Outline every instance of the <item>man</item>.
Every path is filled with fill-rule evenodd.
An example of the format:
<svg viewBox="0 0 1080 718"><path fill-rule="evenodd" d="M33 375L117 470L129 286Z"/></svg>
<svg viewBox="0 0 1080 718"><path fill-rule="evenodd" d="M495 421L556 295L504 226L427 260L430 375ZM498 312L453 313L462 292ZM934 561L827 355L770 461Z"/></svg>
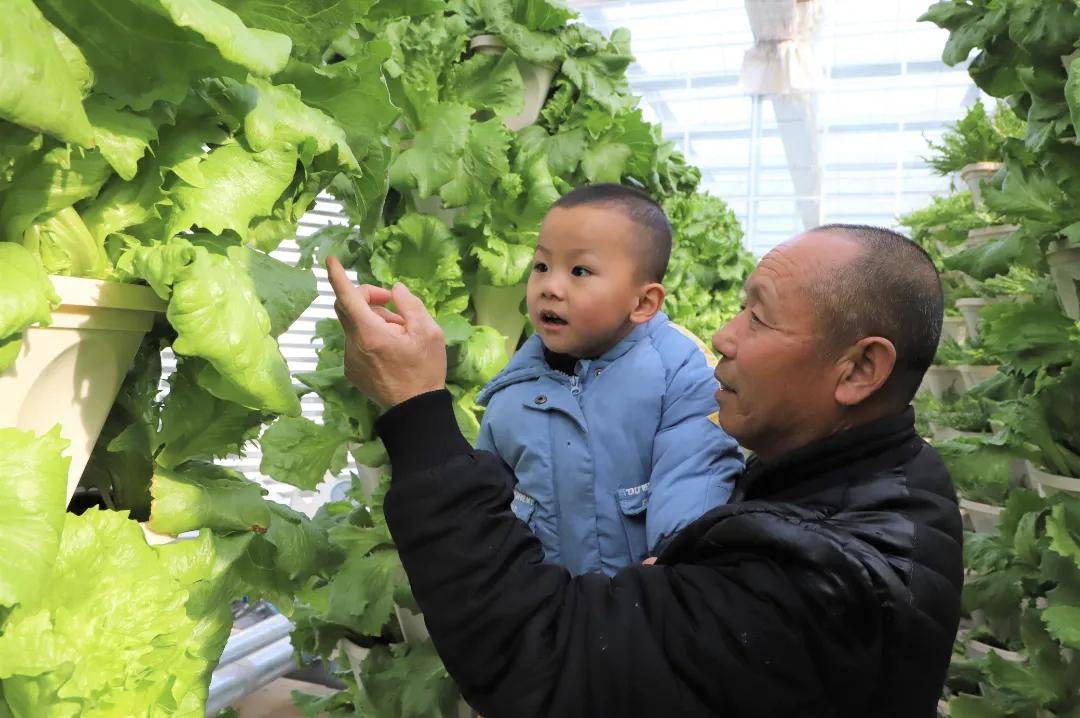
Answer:
<svg viewBox="0 0 1080 718"><path fill-rule="evenodd" d="M950 478L935 451L916 435L909 403L936 349L942 320L941 284L927 255L900 235L876 228L832 225L803 235L767 254L747 282L744 311L716 334L719 419L724 429L755 453L730 504L711 511L676 535L654 565L630 567L610 578L595 573L572 578L565 570L542 562L540 544L510 511L513 480L498 460L469 446L456 429L445 377L441 332L422 306L402 285L390 291L350 285L338 263L329 265L348 342L345 368L352 382L388 409L377 425L394 469L385 507L390 528L436 647L467 700L488 718L719 716L777 718L819 716L928 718L934 714L956 630L962 580L961 523ZM400 316L382 307L393 300Z"/></svg>

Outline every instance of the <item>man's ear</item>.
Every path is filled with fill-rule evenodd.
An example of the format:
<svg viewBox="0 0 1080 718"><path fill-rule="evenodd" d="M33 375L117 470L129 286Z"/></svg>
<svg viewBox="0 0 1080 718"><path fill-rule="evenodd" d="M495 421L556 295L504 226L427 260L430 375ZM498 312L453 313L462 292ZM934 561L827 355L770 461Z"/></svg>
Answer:
<svg viewBox="0 0 1080 718"><path fill-rule="evenodd" d="M651 320L660 310L666 296L666 291L660 283L651 283L644 286L638 294L636 305L632 310L629 319L635 324L643 324Z"/></svg>
<svg viewBox="0 0 1080 718"><path fill-rule="evenodd" d="M848 349L838 360L843 369L835 393L836 401L842 405L851 407L861 403L877 392L886 384L893 372L896 361L896 348L890 340L880 337L869 337L861 340Z"/></svg>

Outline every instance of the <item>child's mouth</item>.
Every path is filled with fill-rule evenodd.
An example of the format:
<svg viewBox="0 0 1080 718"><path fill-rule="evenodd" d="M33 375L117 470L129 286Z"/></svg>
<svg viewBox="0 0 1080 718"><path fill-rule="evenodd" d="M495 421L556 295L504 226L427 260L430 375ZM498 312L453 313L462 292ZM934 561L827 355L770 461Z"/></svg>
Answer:
<svg viewBox="0 0 1080 718"><path fill-rule="evenodd" d="M557 314L549 311L541 311L539 315L542 324L548 327L565 326L567 325L567 321Z"/></svg>

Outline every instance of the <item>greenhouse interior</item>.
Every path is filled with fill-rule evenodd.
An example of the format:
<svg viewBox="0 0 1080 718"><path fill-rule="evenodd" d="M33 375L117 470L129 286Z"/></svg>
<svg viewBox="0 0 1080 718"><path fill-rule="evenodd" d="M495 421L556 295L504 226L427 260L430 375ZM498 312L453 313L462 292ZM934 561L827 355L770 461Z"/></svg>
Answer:
<svg viewBox="0 0 1080 718"><path fill-rule="evenodd" d="M229 717L512 718L592 716L894 716L898 718L1080 718L1080 3L1055 0L3 0L0 38L0 718Z"/></svg>

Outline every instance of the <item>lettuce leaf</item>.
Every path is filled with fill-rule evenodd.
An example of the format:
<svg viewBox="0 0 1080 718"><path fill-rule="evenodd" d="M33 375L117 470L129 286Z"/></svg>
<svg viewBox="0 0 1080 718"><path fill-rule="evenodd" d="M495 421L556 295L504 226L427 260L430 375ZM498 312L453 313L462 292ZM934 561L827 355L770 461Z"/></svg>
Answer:
<svg viewBox="0 0 1080 718"><path fill-rule="evenodd" d="M465 311L468 301L460 260L461 254L454 236L438 218L409 213L397 223L378 231L366 248L365 265L358 270L361 279L385 286L401 281L435 313Z"/></svg>
<svg viewBox="0 0 1080 718"><path fill-rule="evenodd" d="M51 321L51 310L60 304L60 299L41 266L27 250L17 244L0 242L0 319L0 339L7 338L22 332L27 326L35 323L47 326Z"/></svg>
<svg viewBox="0 0 1080 718"><path fill-rule="evenodd" d="M483 385L492 379L506 364L508 360L506 345L506 340L498 330L489 326L475 326L465 340L452 346L448 352L449 365L448 370L448 380L463 385Z"/></svg>
<svg viewBox="0 0 1080 718"><path fill-rule="evenodd" d="M31 0L13 0L5 6L5 21L0 27L0 45L5 48L0 60L0 118L53 135L63 141L89 147L94 143L93 133L82 103L82 94L77 71L54 40L52 27Z"/></svg>
<svg viewBox="0 0 1080 718"><path fill-rule="evenodd" d="M346 464L346 454L347 444L352 437L332 427L318 424L306 418L282 417L267 429L261 440L263 456L259 470L275 479L308 490L314 490L323 480L327 472L338 473Z"/></svg>
<svg viewBox="0 0 1080 718"><path fill-rule="evenodd" d="M0 606L33 605L40 597L60 543L60 535L63 524L69 459L60 455L69 443L60 437L60 427L56 426L49 432L39 437L30 432L9 428L0 428L0 475L5 479L0 484L0 499L4 508L0 524Z"/></svg>
<svg viewBox="0 0 1080 718"><path fill-rule="evenodd" d="M112 267L102 243L92 235L76 211L70 206L38 221L27 229L23 238L23 246L38 256L44 269L50 274L101 279L109 278L112 274Z"/></svg>
<svg viewBox="0 0 1080 718"><path fill-rule="evenodd" d="M152 500L149 527L156 533L175 535L188 531L206 528L222 533L250 531L264 534L271 524L268 503L262 498L266 491L236 471L207 462L191 461L172 469L156 467L151 487Z"/></svg>
<svg viewBox="0 0 1080 718"><path fill-rule="evenodd" d="M198 374L199 383L218 398L238 403L253 409L297 416L300 412L299 401L293 389L287 365L271 333L270 317L260 301L250 276L227 257L209 252L203 247L193 247L190 263L176 271L166 316L178 335L172 347L177 354L202 358L208 362Z"/></svg>
<svg viewBox="0 0 1080 718"><path fill-rule="evenodd" d="M172 468L189 459L223 458L232 455L243 455L245 443L256 441L262 423L270 420L272 415L218 398L201 386L196 378L201 368L200 359L181 359L176 371L169 377L169 392L161 404L161 427L157 437L161 446L154 460L163 468Z"/></svg>
<svg viewBox="0 0 1080 718"><path fill-rule="evenodd" d="M81 49L96 79L95 89L118 100L137 112L149 109L158 99L179 105L196 79L211 76L227 76L242 79L249 73L262 77L270 76L284 68L292 48L288 36L246 26L236 14L223 5L209 0L43 0L37 4L46 18ZM168 62L161 61L164 47L168 49Z"/></svg>
<svg viewBox="0 0 1080 718"><path fill-rule="evenodd" d="M229 634L232 618L224 601L193 601L199 594L210 591L227 573L227 558L217 554L208 534L200 540L155 548L148 546L138 525L119 513L92 509L81 516L63 513L63 529L56 558L48 567L46 579L50 588L38 601L17 606L7 618L0 641L0 674L5 699L15 715L47 718L76 715L92 718L160 713L193 718L202 716L211 671Z"/></svg>

